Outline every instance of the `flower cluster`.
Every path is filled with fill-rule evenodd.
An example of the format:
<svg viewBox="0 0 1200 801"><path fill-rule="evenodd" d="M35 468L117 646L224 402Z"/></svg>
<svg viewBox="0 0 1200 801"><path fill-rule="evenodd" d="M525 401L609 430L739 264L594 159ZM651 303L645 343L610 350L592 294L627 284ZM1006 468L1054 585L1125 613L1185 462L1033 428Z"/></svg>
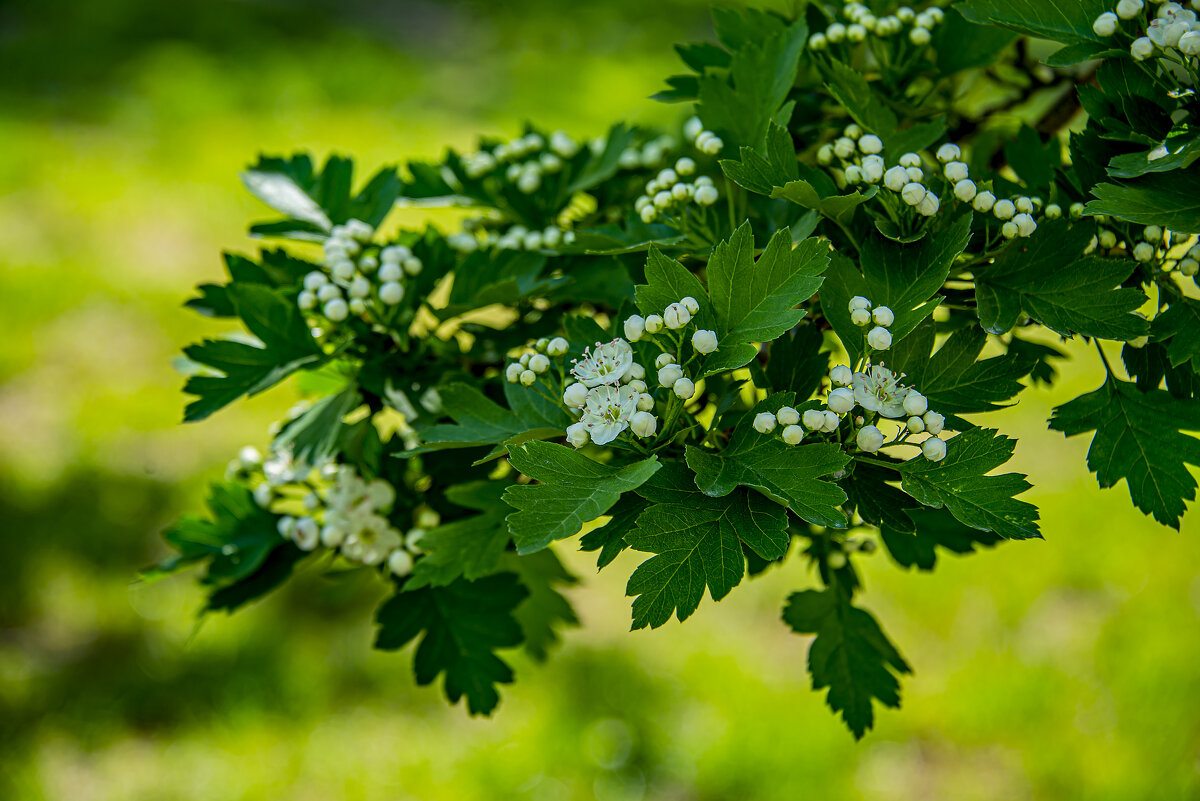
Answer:
<svg viewBox="0 0 1200 801"><path fill-rule="evenodd" d="M866 335L866 340L870 349L877 351L883 351L889 349L892 343L892 334L888 329L894 322L895 318L894 313L889 307L880 305L873 308L870 300L861 296L854 296L849 303L849 308L851 320L856 326L863 328L872 326Z"/></svg>
<svg viewBox="0 0 1200 801"><path fill-rule="evenodd" d="M512 383L518 383L528 387L536 383L539 375L547 373L551 367L550 357L560 357L567 353L570 344L562 336L551 339L544 338L537 341L530 352L522 353L517 360L508 364L505 373L506 380Z"/></svg>
<svg viewBox="0 0 1200 801"><path fill-rule="evenodd" d="M1102 215L1095 218L1101 225L1092 241L1091 248L1109 252L1120 249L1140 263L1165 273L1175 273L1183 277L1195 279L1200 270L1200 246L1195 237L1170 231L1154 224L1142 228L1140 240L1129 236L1123 237L1113 228L1103 227L1111 221Z"/></svg>
<svg viewBox="0 0 1200 801"><path fill-rule="evenodd" d="M1161 3L1154 17L1145 25L1144 34L1133 41L1129 48L1133 58L1139 62L1156 57L1162 66L1179 81L1190 86L1196 83L1195 64L1188 60L1200 54L1200 23L1195 12L1176 2ZM1120 0L1113 11L1102 12L1093 22L1093 30L1098 36L1109 37L1116 33L1122 20L1139 20L1140 26L1145 6L1144 0Z"/></svg>
<svg viewBox="0 0 1200 801"><path fill-rule="evenodd" d="M370 243L375 230L359 220L350 220L343 226L336 226L325 243L322 269L312 271L303 278L303 290L297 295L297 305L305 312L317 312L333 323L342 322L352 315L361 317L399 304L405 296L404 277L421 274L424 264L404 245L380 246Z"/></svg>
<svg viewBox="0 0 1200 801"><path fill-rule="evenodd" d="M632 146L625 149L620 156L618 162L619 167L624 170L653 169L660 167L676 150L678 143L674 137L663 135L648 141L640 146ZM596 142L604 142L600 139L593 142L593 151Z"/></svg>
<svg viewBox="0 0 1200 801"><path fill-rule="evenodd" d="M555 130L548 139L535 131L498 145L489 150L481 150L462 157L462 169L470 179L479 180L493 173L500 167L504 167L503 177L523 194L532 194L541 187L544 176L558 173L563 169L564 161L572 158L580 151L580 145L564 132Z"/></svg>
<svg viewBox="0 0 1200 801"><path fill-rule="evenodd" d="M692 143L699 152L708 155L718 155L724 147L724 142L715 133L706 129L700 117L692 117L684 125L683 132L686 139Z"/></svg>
<svg viewBox="0 0 1200 801"><path fill-rule="evenodd" d="M849 2L842 9L842 14L849 24L834 21L822 32L813 33L808 42L810 50L821 51L842 43L853 44L863 42L872 34L882 39L892 38L908 28L907 38L911 44L921 47L929 44L932 39L932 30L945 19L943 9L934 6L918 13L908 6L901 7L892 15L877 17L868 6L857 2Z"/></svg>
<svg viewBox="0 0 1200 801"><path fill-rule="evenodd" d="M567 441L577 449L590 442L597 445L610 444L628 428L641 439L651 436L657 431L657 419L651 412L655 403L644 380L646 374L643 366L635 362L632 348L626 340L616 338L607 343L595 343L594 348L585 349L582 360L573 360L571 374L576 381L566 386L562 398L567 407L580 413L579 420L566 429Z"/></svg>
<svg viewBox="0 0 1200 801"><path fill-rule="evenodd" d="M707 176L699 176L691 183L681 180L696 173L696 164L691 158L683 157L676 161L674 168L663 169L645 185L645 193L635 201L635 208L643 222L650 223L658 220L660 216L672 218L688 214L687 206L693 203L702 207L712 206L720 197L712 179Z"/></svg>

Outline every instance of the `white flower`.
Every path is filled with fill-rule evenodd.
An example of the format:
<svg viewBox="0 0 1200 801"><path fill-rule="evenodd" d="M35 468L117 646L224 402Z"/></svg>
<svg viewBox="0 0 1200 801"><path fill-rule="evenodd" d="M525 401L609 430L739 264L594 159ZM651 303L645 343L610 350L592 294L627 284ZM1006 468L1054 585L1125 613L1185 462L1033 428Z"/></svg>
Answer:
<svg viewBox="0 0 1200 801"><path fill-rule="evenodd" d="M870 309L871 303L866 297L860 296L854 296L850 301L848 307L851 312L852 312L858 309Z"/></svg>
<svg viewBox="0 0 1200 801"><path fill-rule="evenodd" d="M576 362L571 371L575 378L589 388L605 384L614 384L620 381L630 369L633 363L632 347L623 339L617 338L607 343L596 345L594 349L585 350L583 360Z"/></svg>
<svg viewBox="0 0 1200 801"><path fill-rule="evenodd" d="M864 327L870 324L872 319L871 312L866 309L854 309L850 315L852 323L857 326Z"/></svg>
<svg viewBox="0 0 1200 801"><path fill-rule="evenodd" d="M718 339L715 331L702 329L696 331L693 335L691 341L693 346L696 351L702 354L708 354L714 352L718 347Z"/></svg>
<svg viewBox="0 0 1200 801"><path fill-rule="evenodd" d="M682 377L675 381L672 387L673 392L679 397L684 400L690 400L695 394L695 384L690 378Z"/></svg>
<svg viewBox="0 0 1200 801"><path fill-rule="evenodd" d="M563 400L565 405L574 408L581 408L585 401L589 389L582 383L573 383L564 390Z"/></svg>
<svg viewBox="0 0 1200 801"><path fill-rule="evenodd" d="M873 320L879 325L885 327L892 325L894 321L894 313L887 306L877 306L873 312Z"/></svg>
<svg viewBox="0 0 1200 801"><path fill-rule="evenodd" d="M1140 13L1144 5L1143 0L1119 0L1116 9L1116 14L1122 19L1131 19Z"/></svg>
<svg viewBox="0 0 1200 801"><path fill-rule="evenodd" d="M923 416L923 420L927 431L934 435L940 434L944 428L945 420L944 416L934 411L927 411Z"/></svg>
<svg viewBox="0 0 1200 801"><path fill-rule="evenodd" d="M977 211L985 213L991 211L994 207L996 200L995 195L991 192L986 190L978 193L974 198L973 203L973 208Z"/></svg>
<svg viewBox="0 0 1200 801"><path fill-rule="evenodd" d="M641 339L645 331L645 318L639 315L633 315L624 321L624 333L629 342L636 342Z"/></svg>
<svg viewBox="0 0 1200 801"><path fill-rule="evenodd" d="M883 180L885 186L889 189L895 192L900 192L908 182L908 175L906 169L901 166L893 166L884 173Z"/></svg>
<svg viewBox="0 0 1200 801"><path fill-rule="evenodd" d="M667 307L664 313L663 318L666 325L669 329L677 330L683 327L689 323L691 319L691 315L685 307L678 303L673 303Z"/></svg>
<svg viewBox="0 0 1200 801"><path fill-rule="evenodd" d="M907 430L911 433L914 434L922 433L925 429L925 425L923 419L918 416L913 416L908 419L906 423Z"/></svg>
<svg viewBox="0 0 1200 801"><path fill-rule="evenodd" d="M853 378L853 371L846 365L837 365L830 371L830 382L836 386L847 386L851 385Z"/></svg>
<svg viewBox="0 0 1200 801"><path fill-rule="evenodd" d="M413 566L413 559L411 554L401 548L394 550L388 558L388 568L394 575L402 577L411 573Z"/></svg>
<svg viewBox="0 0 1200 801"><path fill-rule="evenodd" d="M912 206L918 206L925 198L927 194L927 190L922 184L915 182L909 182L902 188L901 193L902 198L907 205Z"/></svg>
<svg viewBox="0 0 1200 801"><path fill-rule="evenodd" d="M905 416L903 404L909 390L899 384L898 378L893 372L882 365L871 365L865 373L856 373L853 378L854 400L866 410L876 412L888 418L899 418Z"/></svg>
<svg viewBox="0 0 1200 801"><path fill-rule="evenodd" d="M840 418L835 412L826 410L827 411L822 412L823 424L822 429L827 432L831 433L837 431L840 423Z"/></svg>
<svg viewBox="0 0 1200 801"><path fill-rule="evenodd" d="M380 564L393 550L401 545L403 540L398 532L386 526L386 520L384 526L365 527L347 537L342 546L342 552L347 558L368 565Z"/></svg>
<svg viewBox="0 0 1200 801"><path fill-rule="evenodd" d="M885 436L875 425L867 425L860 429L856 437L857 444L860 449L867 452L874 452L878 451L885 441Z"/></svg>
<svg viewBox="0 0 1200 801"><path fill-rule="evenodd" d="M577 449L581 448L587 444L589 438L587 426L582 422L578 422L567 427L566 432L567 442Z"/></svg>
<svg viewBox="0 0 1200 801"><path fill-rule="evenodd" d="M569 347L568 341L562 337L555 337L547 344L546 351L550 356L560 356L565 354Z"/></svg>
<svg viewBox="0 0 1200 801"><path fill-rule="evenodd" d="M976 197L977 191L976 183L969 179L965 179L957 182L954 187L954 194L961 202L970 202Z"/></svg>
<svg viewBox="0 0 1200 801"><path fill-rule="evenodd" d="M947 143L940 146L936 153L936 158L944 164L956 161L961 157L961 149L956 145L951 143Z"/></svg>
<svg viewBox="0 0 1200 801"><path fill-rule="evenodd" d="M654 435L657 428L657 418L653 415L646 411L637 411L632 417L630 423L631 432L640 438L646 438Z"/></svg>
<svg viewBox="0 0 1200 801"><path fill-rule="evenodd" d="M938 462L945 458L947 450L946 443L942 440L935 437L931 437L926 439L922 446L922 451L925 457L931 461Z"/></svg>
<svg viewBox="0 0 1200 801"><path fill-rule="evenodd" d="M585 425L592 442L598 445L604 445L610 443L629 426L630 420L637 411L638 393L629 386L614 387L610 385L595 386L588 392L580 422Z"/></svg>
<svg viewBox="0 0 1200 801"><path fill-rule="evenodd" d="M879 137L872 134L868 134L860 138L858 142L858 148L865 154L877 154L881 152L883 148L882 140Z"/></svg>
<svg viewBox="0 0 1200 801"><path fill-rule="evenodd" d="M892 335L887 329L881 326L877 326L869 331L867 335L867 341L869 346L875 350L880 351L887 350L892 345Z"/></svg>
<svg viewBox="0 0 1200 801"><path fill-rule="evenodd" d="M1131 46L1131 53L1134 59L1138 61L1142 61L1153 55L1155 48L1153 41L1149 38L1144 36L1135 40Z"/></svg>
<svg viewBox="0 0 1200 801"><path fill-rule="evenodd" d="M761 434L769 434L777 427L777 419L774 413L768 412L761 412L756 415L752 424L754 429Z"/></svg>
<svg viewBox="0 0 1200 801"><path fill-rule="evenodd" d="M827 404L830 410L839 414L844 414L852 410L855 406L855 401L853 392L849 389L843 387L832 390L827 399Z"/></svg>
<svg viewBox="0 0 1200 801"><path fill-rule="evenodd" d="M928 408L928 403L927 398L920 393L914 390L909 390L903 401L903 408L906 414L912 416L920 415L926 412Z"/></svg>
<svg viewBox="0 0 1200 801"><path fill-rule="evenodd" d="M805 428L814 431L819 431L824 427L825 421L824 415L822 411L813 409L805 410L802 416L802 422Z"/></svg>
<svg viewBox="0 0 1200 801"><path fill-rule="evenodd" d="M1104 37L1112 36L1115 32L1117 27L1118 19L1117 15L1111 12L1104 12L1095 19L1092 26L1093 31L1098 35Z"/></svg>
<svg viewBox="0 0 1200 801"><path fill-rule="evenodd" d="M646 333L655 334L662 330L664 324L663 319L660 315L654 314L646 316L644 323Z"/></svg>

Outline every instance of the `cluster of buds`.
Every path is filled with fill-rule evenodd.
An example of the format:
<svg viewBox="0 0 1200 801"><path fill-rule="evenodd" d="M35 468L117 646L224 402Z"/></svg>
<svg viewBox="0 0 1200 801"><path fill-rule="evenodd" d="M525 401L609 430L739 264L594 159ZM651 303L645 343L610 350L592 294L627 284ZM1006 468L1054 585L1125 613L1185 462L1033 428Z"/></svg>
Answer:
<svg viewBox="0 0 1200 801"><path fill-rule="evenodd" d="M628 429L638 438L649 438L657 432L658 420L652 413L654 400L645 381L646 372L643 366L635 362L632 348L628 342L618 337L607 343L598 343L584 351L582 359L574 360L571 375L575 381L564 387L562 401L567 408L579 414L578 421L566 429L567 440L576 449L589 443L606 446Z"/></svg>
<svg viewBox="0 0 1200 801"><path fill-rule="evenodd" d="M405 296L404 278L421 274L424 264L404 245L379 246L370 243L374 232L369 225L353 219L344 226L336 226L324 246L324 260L321 268L305 275L301 292L297 295L297 305L305 312L318 312L330 322L339 323L351 316L362 317L373 309L378 312L401 303Z"/></svg>
<svg viewBox="0 0 1200 801"><path fill-rule="evenodd" d="M1193 237L1172 232L1156 225L1142 228L1140 241L1123 241L1113 229L1103 227L1099 228L1091 246L1107 252L1122 247L1138 262L1146 265L1152 270L1156 268L1165 273L1175 272L1181 276L1195 279L1200 269L1200 246ZM1109 222L1107 217L1097 216L1096 220L1102 224Z"/></svg>
<svg viewBox="0 0 1200 801"><path fill-rule="evenodd" d="M551 367L550 357L560 357L566 354L570 344L562 336L551 339L544 338L537 341L531 350L520 355L517 360L509 363L505 371L506 380L511 383L518 383L528 387L535 384L539 376L547 373Z"/></svg>
<svg viewBox="0 0 1200 801"><path fill-rule="evenodd" d="M573 158L580 150L580 145L564 132L556 131L550 135L548 140L539 133L533 132L497 145L490 150L481 150L462 157L463 172L472 180L479 180L493 173L500 167L504 167L503 177L523 194L531 194L541 187L543 176L560 172L563 168L565 160Z"/></svg>
<svg viewBox="0 0 1200 801"><path fill-rule="evenodd" d="M1145 20L1145 3L1141 0L1120 0L1113 11L1102 12L1093 22L1093 30L1098 36L1111 37L1117 32L1122 21L1136 20L1139 27L1144 27L1145 34L1134 39L1129 48L1134 60L1143 61L1156 56L1165 69L1184 84L1191 85L1195 82L1194 64L1188 64L1186 60L1200 54L1200 28L1195 11L1185 8L1178 2L1167 2L1160 5L1153 19Z"/></svg>
<svg viewBox="0 0 1200 801"><path fill-rule="evenodd" d="M645 193L635 201L635 208L643 222L650 223L658 220L660 216L675 217L687 214L687 205L694 203L702 207L712 206L720 197L712 179L707 176L698 176L693 183L682 180L696 173L696 164L691 158L683 157L676 161L674 168L663 169L645 185Z"/></svg>
<svg viewBox="0 0 1200 801"><path fill-rule="evenodd" d="M540 230L532 230L520 224L509 227L504 233L490 232L485 235L485 243L501 250L524 250L528 251L555 250L561 245L572 245L576 238L575 232L552 225Z"/></svg>
<svg viewBox="0 0 1200 801"><path fill-rule="evenodd" d="M756 414L752 422L753 429L762 434L774 434L777 430L781 440L788 445L800 445L807 433L831 433L837 431L841 421L840 416L832 411L824 411L817 409L806 410L802 413L793 407L784 405L775 412L763 412Z"/></svg>
<svg viewBox="0 0 1200 801"><path fill-rule="evenodd" d="M892 335L888 329L895 321L894 313L889 307L880 305L873 308L870 300L862 296L855 296L850 301L848 305L852 323L862 328L872 326L866 335L867 344L872 350L881 351L889 349L892 343Z"/></svg>
<svg viewBox="0 0 1200 801"><path fill-rule="evenodd" d="M697 151L706 155L718 155L724 147L723 140L710 130L706 129L700 117L692 117L684 123L683 131L685 138L693 144Z"/></svg>
<svg viewBox="0 0 1200 801"><path fill-rule="evenodd" d="M670 136L664 135L648 141L640 146L632 146L625 149L620 156L618 162L619 167L624 170L653 169L659 168L678 146L677 140ZM597 145L602 152L605 143L603 139L593 140L593 151L597 152Z"/></svg>
<svg viewBox="0 0 1200 801"><path fill-rule="evenodd" d="M894 14L877 17L869 6L856 2L850 2L843 7L842 12L848 23L832 22L825 31L812 34L808 41L810 50L819 51L844 43L853 44L864 42L870 34L884 40L892 38L908 29L907 38L912 45L922 47L931 43L933 29L945 19L943 9L934 6L918 13L908 6L899 7Z"/></svg>

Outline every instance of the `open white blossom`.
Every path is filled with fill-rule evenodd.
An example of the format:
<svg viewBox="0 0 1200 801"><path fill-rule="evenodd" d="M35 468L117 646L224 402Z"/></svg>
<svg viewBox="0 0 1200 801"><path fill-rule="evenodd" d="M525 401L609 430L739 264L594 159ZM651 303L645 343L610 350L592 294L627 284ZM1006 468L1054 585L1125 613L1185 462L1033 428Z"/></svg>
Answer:
<svg viewBox="0 0 1200 801"><path fill-rule="evenodd" d="M633 353L630 344L623 339L617 338L605 344L597 343L594 349L586 350L582 361L577 361L571 371L577 380L590 389L604 384L614 384L619 382L630 369L633 363Z"/></svg>
<svg viewBox="0 0 1200 801"><path fill-rule="evenodd" d="M610 443L628 427L633 416L638 411L637 407L640 395L634 388L628 385L617 387L609 385L595 386L588 392L580 421L586 428L593 443L603 445Z"/></svg>
<svg viewBox="0 0 1200 801"><path fill-rule="evenodd" d="M853 378L854 400L866 410L876 412L887 418L898 418L906 416L903 404L909 390L899 384L898 376L881 364L869 366L865 373L856 373Z"/></svg>

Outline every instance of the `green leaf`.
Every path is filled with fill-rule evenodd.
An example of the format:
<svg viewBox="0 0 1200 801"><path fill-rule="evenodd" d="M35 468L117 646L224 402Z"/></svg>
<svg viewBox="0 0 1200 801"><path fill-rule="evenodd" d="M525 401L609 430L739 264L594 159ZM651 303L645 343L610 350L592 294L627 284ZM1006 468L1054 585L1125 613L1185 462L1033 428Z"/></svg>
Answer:
<svg viewBox="0 0 1200 801"><path fill-rule="evenodd" d="M508 250L489 249L477 251L467 256L456 268L446 307L437 310L438 316L444 320L493 304L514 305L527 296L545 292L566 282L566 278L545 279L540 276L547 263L546 257L540 253Z"/></svg>
<svg viewBox="0 0 1200 801"><path fill-rule="evenodd" d="M1005 158L1030 191L1044 191L1048 190L1061 163L1061 145L1057 137L1053 136L1044 144L1036 130L1027 124L1023 124L1014 139L1006 144L1004 151Z"/></svg>
<svg viewBox="0 0 1200 801"><path fill-rule="evenodd" d="M355 385L351 384L340 392L320 399L297 417L285 424L274 440L273 447L277 450L290 449L294 457L310 464L319 464L335 454L343 434L344 418L361 405L362 397Z"/></svg>
<svg viewBox="0 0 1200 801"><path fill-rule="evenodd" d="M697 328L715 329L716 325L707 291L698 279L679 262L665 255L656 247L652 246L649 251L645 270L646 284L635 286L635 297L639 311L644 315L657 314L661 315L667 306L689 296L697 300L700 306L699 311L692 317Z"/></svg>
<svg viewBox="0 0 1200 801"><path fill-rule="evenodd" d="M881 539L895 561L904 568L916 567L922 571L932 571L936 564L939 548L960 555L973 553L977 547L992 547L1002 540L993 532L981 531L961 524L944 510L915 508L903 510L905 515L910 518L910 531L886 525L881 526Z"/></svg>
<svg viewBox="0 0 1200 801"><path fill-rule="evenodd" d="M295 304L269 288L258 284L231 284L226 291L236 311L250 330L262 343L261 347L242 342L227 340L208 340L185 349L184 354L196 363L220 372L223 375L198 375L190 378L183 389L186 393L198 396L185 410L185 421L191 422L203 419L244 395L252 395L265 390L299 369L314 367L325 361L325 357Z"/></svg>
<svg viewBox="0 0 1200 801"><path fill-rule="evenodd" d="M851 321L848 303L853 296L869 297L873 304L889 307L896 317L890 328L894 343L898 343L930 315L943 299L937 293L943 287L955 260L965 249L970 239L971 214L965 214L942 232L912 244L902 244L872 236L864 242L860 261L862 272L847 258L838 254L832 260L821 293L821 304L824 315L831 323L854 362L863 354L864 330Z"/></svg>
<svg viewBox="0 0 1200 801"><path fill-rule="evenodd" d="M1095 215L1110 215L1118 219L1145 225L1158 225L1179 233L1200 233L1200 196L1194 191L1200 178L1200 166L1194 164L1191 168L1162 173L1152 173L1134 181L1115 183L1102 183L1092 188L1092 193L1097 199L1086 204L1085 213Z"/></svg>
<svg viewBox="0 0 1200 801"><path fill-rule="evenodd" d="M784 185L799 178L799 173L794 144L791 135L785 127L771 122L760 152L752 148L744 146L740 148L740 161L720 160L720 166L728 178L743 187L759 194L770 195L774 187Z"/></svg>
<svg viewBox="0 0 1200 801"><path fill-rule="evenodd" d="M846 494L835 483L821 479L843 469L850 460L836 443L819 443L788 446L775 434L762 434L753 429L754 416L763 412L777 413L780 407L794 403L794 394L787 392L775 394L760 402L739 422L727 444L718 453L687 445L686 461L696 474L696 486L708 496L725 497L740 485L758 490L773 500L788 507L804 520L819 525L841 528L846 527L846 517L839 507L846 499Z"/></svg>
<svg viewBox="0 0 1200 801"><path fill-rule="evenodd" d="M834 587L823 590L805 590L791 595L783 613L783 619L796 633L817 635L810 648L808 662L814 690L829 687L825 701L832 710L839 713L856 738L860 739L874 724L873 699L892 709L900 706L898 675L911 674L911 669L869 613L855 606Z"/></svg>
<svg viewBox="0 0 1200 801"><path fill-rule="evenodd" d="M597 560L597 568L602 569L612 562L623 551L629 547L624 538L634 527L637 518L649 505L644 499L632 494L625 494L609 511L610 519L603 525L592 529L581 538L580 547L583 551L600 551Z"/></svg>
<svg viewBox="0 0 1200 801"><path fill-rule="evenodd" d="M1158 315L1153 324L1153 339L1158 342L1165 342L1168 356L1171 366L1176 367L1189 364L1194 372L1200 374L1200 302L1188 297L1182 297L1172 300L1168 309Z"/></svg>
<svg viewBox="0 0 1200 801"><path fill-rule="evenodd" d="M897 465L902 477L901 488L922 504L935 508L947 507L957 521L974 529L989 531L1008 539L1041 538L1037 523L1039 515L1035 506L1014 497L1030 487L1023 474L1010 473L992 476L988 473L1008 461L1017 442L990 429L976 428L960 434L947 441L947 455L941 462L934 462L920 456Z"/></svg>
<svg viewBox="0 0 1200 801"><path fill-rule="evenodd" d="M1168 150L1167 154L1151 159L1151 155L1157 148L1139 152L1116 155L1109 161L1108 174L1115 178L1133 178L1148 174L1188 168L1200 158L1200 136L1186 135L1169 139L1165 144Z"/></svg>
<svg viewBox="0 0 1200 801"><path fill-rule="evenodd" d="M525 651L536 660L545 661L549 654L549 649L559 641L559 628L579 625L579 620L568 600L556 588L576 584L578 579L566 569L552 550L548 549L520 557L512 552L505 554L502 564L517 574L529 594L515 610L515 616L523 631Z"/></svg>
<svg viewBox="0 0 1200 801"><path fill-rule="evenodd" d="M860 72L835 59L830 61L826 73L828 80L827 88L832 96L838 100L855 121L870 132L877 134L883 140L885 153L895 158L904 153L924 149L942 138L946 130L945 122L941 118L902 129L897 116L888 105L875 95L870 85Z"/></svg>
<svg viewBox="0 0 1200 801"><path fill-rule="evenodd" d="M992 23L1029 36L1070 44L1081 42L1103 42L1107 41L1092 30L1092 25L1097 16L1111 8L1104 0L967 0L955 6L967 20L977 23Z"/></svg>
<svg viewBox="0 0 1200 801"><path fill-rule="evenodd" d="M560 445L535 441L508 448L510 464L523 474L542 483L510 486L503 495L506 503L518 510L508 515L508 525L519 553L526 554L545 548L553 541L573 536L588 522L604 514L614 505L623 493L637 488L660 468L657 458L653 457L622 467L602 465L571 449Z"/></svg>
<svg viewBox="0 0 1200 801"><path fill-rule="evenodd" d="M501 573L472 582L459 579L446 587L426 587L410 592L397 592L378 611L376 621L379 626L374 646L381 650L398 650L422 634L414 659L414 671L418 685L428 685L444 672L444 693L453 704L465 695L470 714L489 714L500 700L495 685L512 683L512 668L495 654L496 650L518 646L522 640L522 629L512 613L529 594L513 573Z"/></svg>
<svg viewBox="0 0 1200 801"><path fill-rule="evenodd" d="M446 491L447 499L460 506L476 510L481 513L444 523L426 533L420 542L425 555L415 563L412 575L405 586L406 590L429 586L444 586L461 577L474 581L495 571L510 539L505 519L510 510L502 501L502 494L508 485L490 480L452 486Z"/></svg>
<svg viewBox="0 0 1200 801"><path fill-rule="evenodd" d="M743 578L746 562L742 549L743 544L764 559L773 560L782 557L788 548L787 515L783 508L759 494L740 489L718 499L696 492L687 468L677 463L665 466L661 476L638 492L653 503L638 517L636 527L624 536L634 550L656 554L638 567L628 581L626 595L637 597L633 604L633 629L661 627L674 615L682 622L696 610L707 588L714 601L722 600Z"/></svg>
<svg viewBox="0 0 1200 801"><path fill-rule="evenodd" d="M300 549L292 543L280 540L278 546L272 549L254 572L213 592L204 608L205 612L222 611L230 613L250 602L257 600L282 585L291 575L296 564L311 554Z"/></svg>
<svg viewBox="0 0 1200 801"><path fill-rule="evenodd" d="M395 169L391 167L380 170L357 195L352 195L353 181L353 161L339 156L329 156L320 172L315 173L310 158L302 153L288 159L262 156L253 167L242 173L242 181L249 191L266 204L287 217L286 221L253 227L252 232L265 235L288 236L304 239L322 238L336 225L353 218L378 227L399 195L401 183Z"/></svg>
<svg viewBox="0 0 1200 801"><path fill-rule="evenodd" d="M996 63L998 55L1018 37L1015 33L990 25L980 25L967 21L954 7L946 8L944 20L934 31L934 45L938 69L946 75L966 69L984 67Z"/></svg>
<svg viewBox="0 0 1200 801"><path fill-rule="evenodd" d="M435 425L422 430L422 445L427 449L463 448L490 445L502 446L535 439L545 439L561 436L568 421L564 410L557 409L561 416L549 417L524 415L501 406L473 387L465 384L452 384L438 389L444 412L456 423ZM499 453L490 454L488 458L503 452L498 448ZM522 394L533 393L526 388Z"/></svg>
<svg viewBox="0 0 1200 801"><path fill-rule="evenodd" d="M987 334L976 326L968 326L955 332L931 355L935 339L935 327L931 321L922 324L905 340L891 349L887 365L895 371L906 374L905 383L913 386L929 399L930 408L947 415L992 411L1004 408L998 404L1013 398L1025 387L1019 382L1033 367L1034 359L1018 351L984 359L978 358L987 340Z"/></svg>
<svg viewBox="0 0 1200 801"><path fill-rule="evenodd" d="M617 173L621 156L633 143L634 131L623 123L618 123L610 128L605 139L605 146L598 156L590 159L585 166L572 180L567 189L568 195L586 191L610 179Z"/></svg>
<svg viewBox="0 0 1200 801"><path fill-rule="evenodd" d="M707 268L710 296L720 344L718 350L706 363L706 375L746 365L757 353L757 343L769 342L795 326L807 312L796 307L811 297L822 284L820 274L828 264L828 244L816 239L808 239L793 247L790 231L782 230L774 235L758 260L754 261L754 242L749 223L744 223L730 238L715 247Z"/></svg>
<svg viewBox="0 0 1200 801"><path fill-rule="evenodd" d="M771 197L785 199L804 208L815 210L831 220L844 225L849 222L858 206L875 196L878 191L878 186L872 186L861 192L857 190L844 195L833 194L822 196L815 186L808 180L794 180L781 187L775 187L771 192Z"/></svg>
<svg viewBox="0 0 1200 801"><path fill-rule="evenodd" d="M776 339L771 343L765 372L772 391L792 391L801 403L813 396L820 388L822 379L828 374L831 353L823 348L824 338L818 325L806 321L791 332Z"/></svg>
<svg viewBox="0 0 1200 801"><path fill-rule="evenodd" d="M1200 407L1193 401L1179 399L1164 390L1139 391L1135 385L1110 376L1102 387L1054 409L1050 427L1070 437L1095 431L1086 462L1102 488L1110 488L1125 478L1133 504L1161 523L1178 529L1187 502L1195 499L1197 483L1186 465L1200 465L1200 441L1185 432L1200 431Z"/></svg>

